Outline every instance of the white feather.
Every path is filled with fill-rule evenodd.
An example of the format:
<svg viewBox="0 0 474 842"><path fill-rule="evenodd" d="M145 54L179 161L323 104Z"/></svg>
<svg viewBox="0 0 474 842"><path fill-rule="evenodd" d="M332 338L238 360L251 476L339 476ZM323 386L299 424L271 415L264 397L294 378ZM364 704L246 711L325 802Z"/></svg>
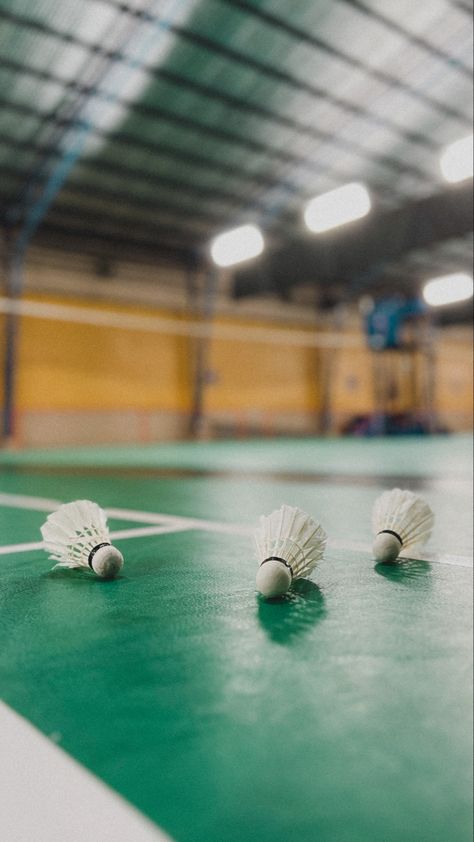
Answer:
<svg viewBox="0 0 474 842"><path fill-rule="evenodd" d="M322 558L326 544L327 536L322 527L303 511L298 508L282 505L280 509L267 516L260 516L260 526L255 535L257 558L260 563L272 556L284 559L291 569L293 579L304 577L312 571L318 561Z"/></svg>
<svg viewBox="0 0 474 842"><path fill-rule="evenodd" d="M410 491L396 488L382 494L375 502L372 514L372 524L374 535L386 530L391 530L399 535L403 543L400 555L405 556L411 556L414 550L418 551L428 540L431 534L434 522L434 515L430 507L421 497Z"/></svg>
<svg viewBox="0 0 474 842"><path fill-rule="evenodd" d="M49 515L46 521L41 528L44 547L50 554L49 558L57 562L55 567L77 568L82 567L89 569L89 556L92 550L100 544L110 543L110 537L105 512L94 502L87 500L80 500L61 505L56 511ZM119 555L117 548L113 548L116 560Z"/></svg>

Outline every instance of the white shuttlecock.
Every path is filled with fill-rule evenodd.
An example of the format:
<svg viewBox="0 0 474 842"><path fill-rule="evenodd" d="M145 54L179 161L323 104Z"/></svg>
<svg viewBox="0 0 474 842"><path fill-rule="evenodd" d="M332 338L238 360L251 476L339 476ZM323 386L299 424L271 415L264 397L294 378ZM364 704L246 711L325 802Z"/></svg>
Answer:
<svg viewBox="0 0 474 842"><path fill-rule="evenodd" d="M257 590L266 598L282 595L287 592L292 582L309 574L323 555L327 539L327 535L321 526L299 508L282 505L280 509L267 516L260 516L260 526L255 533L257 558L260 563L256 579Z"/></svg>
<svg viewBox="0 0 474 842"><path fill-rule="evenodd" d="M429 505L420 497L411 491L396 488L382 494L375 502L372 514L372 525L375 538L373 546L373 552L377 562L392 562L399 556L415 557L417 553L430 537L434 522L434 515Z"/></svg>
<svg viewBox="0 0 474 842"><path fill-rule="evenodd" d="M83 568L90 569L102 578L113 578L118 575L123 565L123 556L111 543L105 512L95 503L87 500L81 500L62 505L48 517L41 530L45 550L51 553L49 557L58 563L54 567Z"/></svg>

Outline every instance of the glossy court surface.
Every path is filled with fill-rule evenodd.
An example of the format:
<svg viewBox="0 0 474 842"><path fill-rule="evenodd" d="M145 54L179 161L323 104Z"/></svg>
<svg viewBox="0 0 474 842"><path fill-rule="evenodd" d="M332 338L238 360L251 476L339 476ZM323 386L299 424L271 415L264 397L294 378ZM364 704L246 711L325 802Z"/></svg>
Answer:
<svg viewBox="0 0 474 842"><path fill-rule="evenodd" d="M389 440L300 440L232 442L3 454L0 489L0 688L4 702L179 842L447 842L467 842L471 837L471 752L472 552L471 445L467 436ZM299 506L320 519L330 537L326 556L308 581L281 602L261 602L254 590L256 568L251 533L259 516L284 502ZM55 503L88 497L113 512L109 522L126 561L122 578L108 583L77 572L51 572L51 563L38 545L40 525ZM424 559L376 567L370 555L370 511L377 494L395 485L421 492L436 512L436 526Z"/></svg>

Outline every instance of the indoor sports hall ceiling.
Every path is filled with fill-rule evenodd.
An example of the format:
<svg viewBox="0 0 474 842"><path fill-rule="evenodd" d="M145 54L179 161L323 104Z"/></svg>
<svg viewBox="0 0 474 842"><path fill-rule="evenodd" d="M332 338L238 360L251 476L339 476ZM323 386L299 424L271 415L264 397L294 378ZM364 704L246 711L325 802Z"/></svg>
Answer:
<svg viewBox="0 0 474 842"><path fill-rule="evenodd" d="M293 284L314 281L329 285L345 284L358 291L395 276L414 277L435 267L467 268L472 256L472 183L446 186L439 169L441 149L472 131L472 3L464 0L209 0L0 0L0 200L4 228L36 242L114 255L171 257L191 266L207 255L209 240L224 229L251 221L264 229L268 254L237 273L235 295L271 290L286 295ZM372 194L373 208L368 218L344 234L317 240L303 231L302 208L308 198L349 182L362 181Z"/></svg>

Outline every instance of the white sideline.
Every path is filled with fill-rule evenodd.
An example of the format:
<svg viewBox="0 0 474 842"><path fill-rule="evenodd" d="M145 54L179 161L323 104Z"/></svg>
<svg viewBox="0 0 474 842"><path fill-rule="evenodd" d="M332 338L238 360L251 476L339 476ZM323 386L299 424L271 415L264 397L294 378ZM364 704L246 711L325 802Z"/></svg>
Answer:
<svg viewBox="0 0 474 842"><path fill-rule="evenodd" d="M423 554L423 560L432 563L438 563L466 567L472 569L473 565L472 557L453 554L444 554L434 552L427 549ZM365 542L352 541L346 541L342 539L328 539L327 546L331 549L366 552L372 554L372 548L370 544ZM403 555L401 559L403 562Z"/></svg>
<svg viewBox="0 0 474 842"><path fill-rule="evenodd" d="M110 536L116 539L124 539L184 531L195 529L233 535L251 536L254 528L250 525L234 524L160 513L118 508L105 508L106 514L113 518L133 521L151 525L147 527L113 531ZM0 506L19 508L47 512L54 511L63 501L0 492ZM424 554L424 560L430 562L472 568L473 562L471 557L453 554L438 553L428 550ZM327 545L329 549L367 552L371 554L371 547L369 543L339 539L329 539ZM0 547L0 555L41 550L42 542L33 542Z"/></svg>
<svg viewBox="0 0 474 842"><path fill-rule="evenodd" d="M180 526L174 524L170 525L142 527L133 529L111 531L110 535L113 540L120 539L126 539L146 536L186 531L192 528L185 524ZM44 549L42 541L29 543L0 546L0 555L5 555L26 552L35 551Z"/></svg>
<svg viewBox="0 0 474 842"><path fill-rule="evenodd" d="M171 838L150 821L129 803L0 700L0 787L1 799L0 834L5 842L80 842L87 840L106 842L171 842Z"/></svg>
<svg viewBox="0 0 474 842"><path fill-rule="evenodd" d="M118 508L106 508L105 512L109 517L142 523L173 526L177 529L182 527L227 533L247 535L252 533L253 527L236 524L231 524L181 516L166 513L148 512L137 510ZM0 493L0 506L19 508L47 512L52 512L60 506L63 501L15 494Z"/></svg>

